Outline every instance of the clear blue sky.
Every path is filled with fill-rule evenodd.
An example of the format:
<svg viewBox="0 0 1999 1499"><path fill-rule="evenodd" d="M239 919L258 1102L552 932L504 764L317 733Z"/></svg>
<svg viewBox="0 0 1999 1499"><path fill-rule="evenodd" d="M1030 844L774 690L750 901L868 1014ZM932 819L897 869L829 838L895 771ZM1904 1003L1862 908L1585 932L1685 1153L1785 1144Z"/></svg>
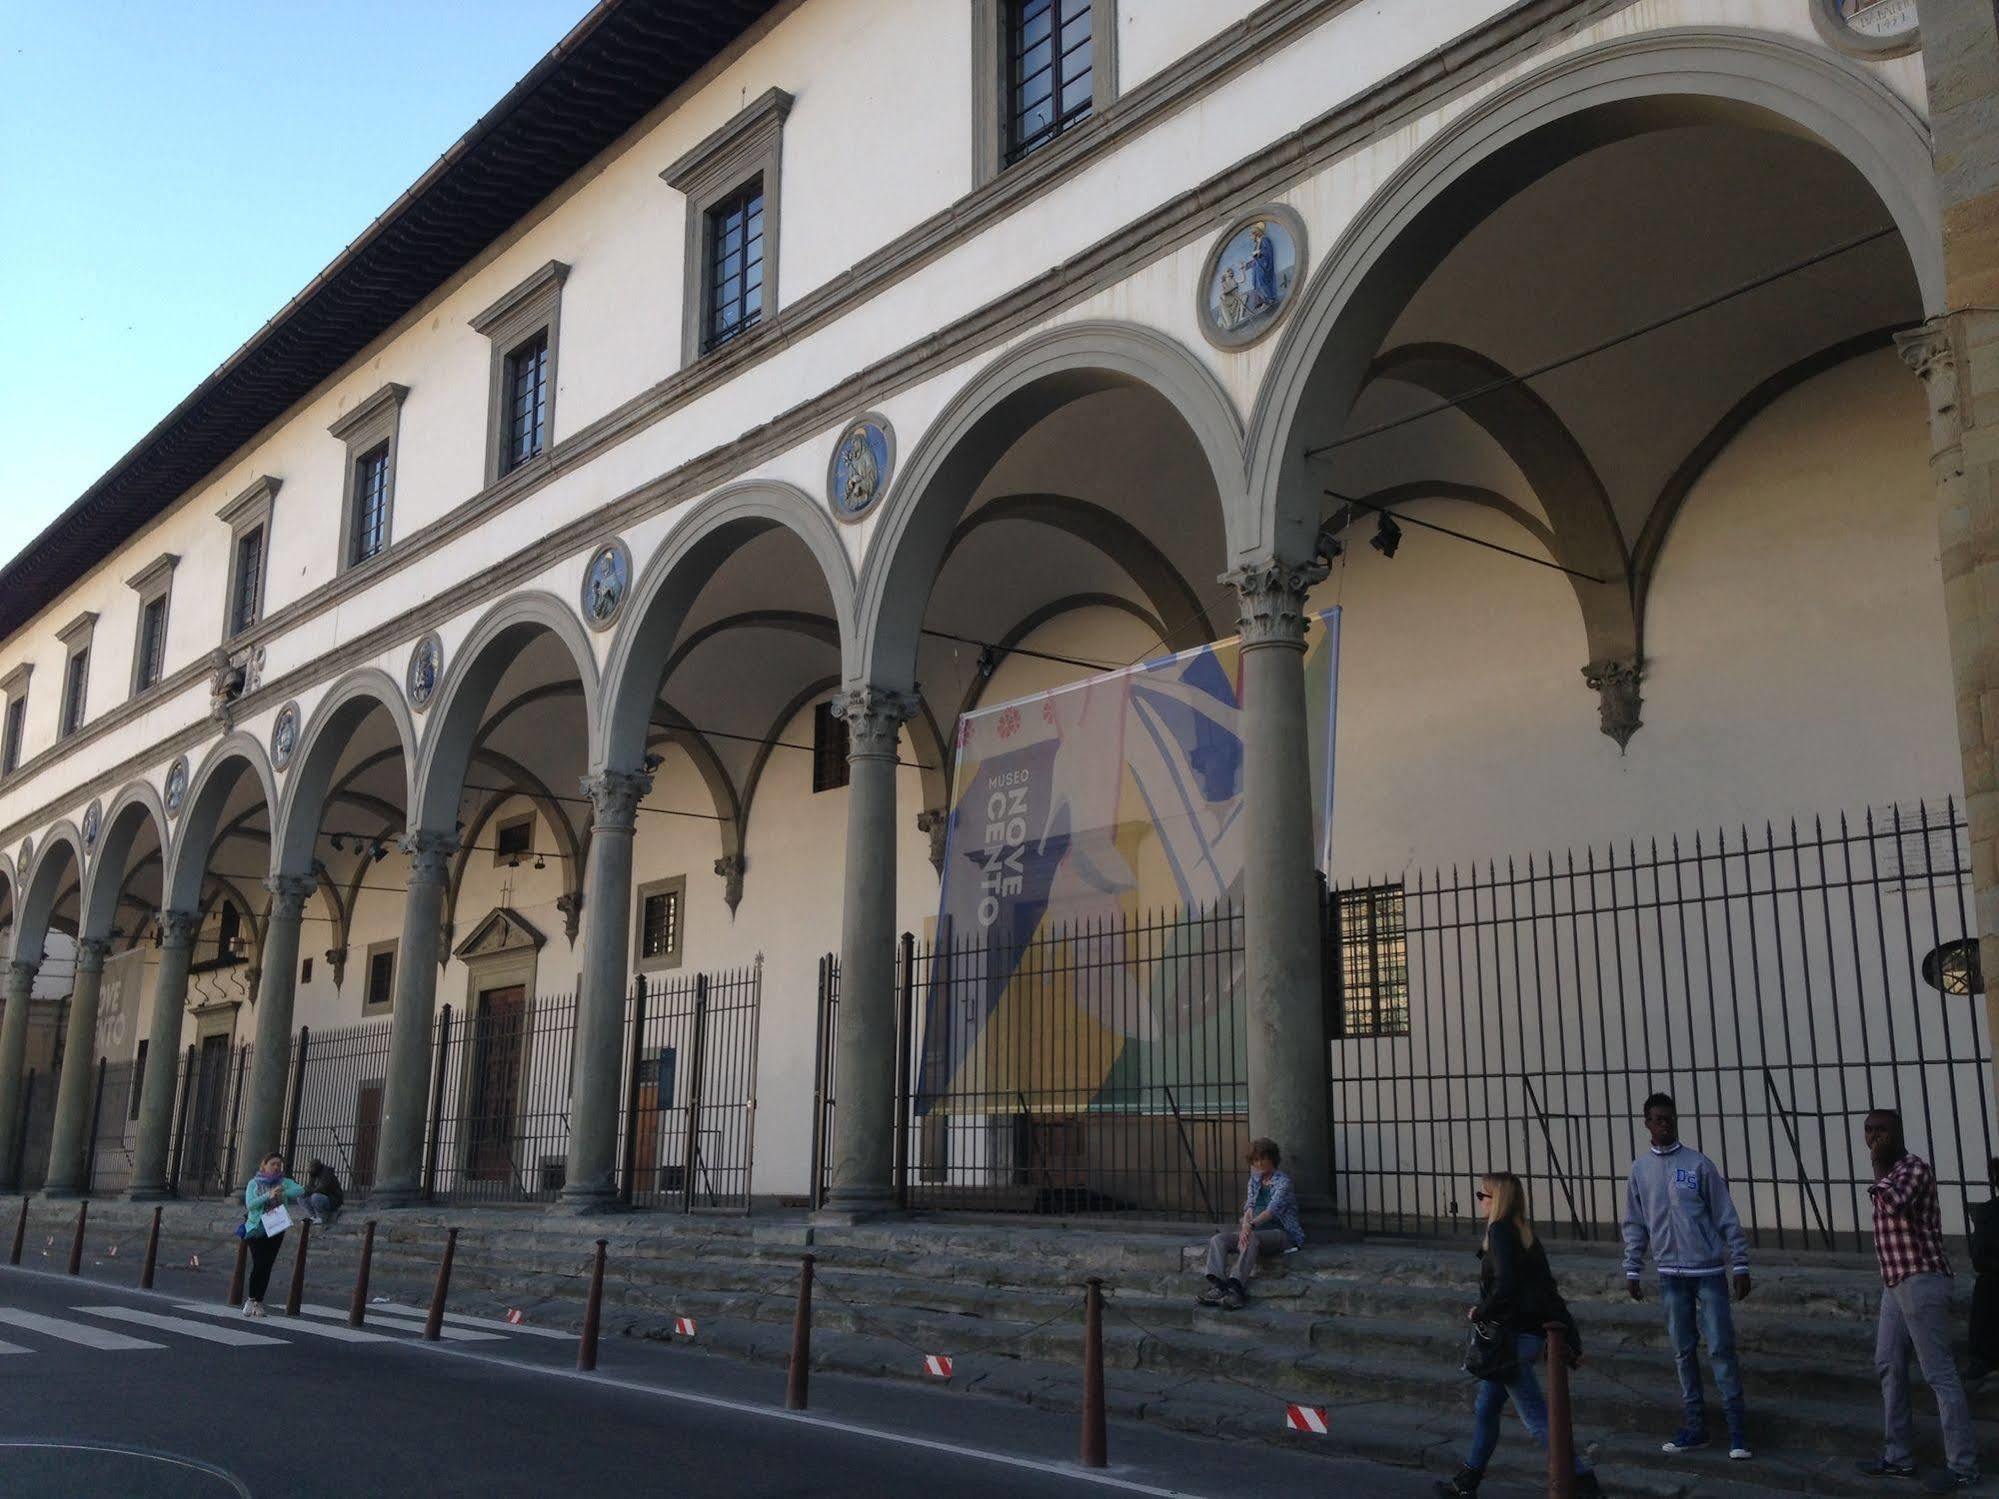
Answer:
<svg viewBox="0 0 1999 1499"><path fill-rule="evenodd" d="M589 8L589 0L358 0L311 4L295 0L0 0L0 324L7 352L0 368L0 558L11 558L323 267L560 39Z"/></svg>

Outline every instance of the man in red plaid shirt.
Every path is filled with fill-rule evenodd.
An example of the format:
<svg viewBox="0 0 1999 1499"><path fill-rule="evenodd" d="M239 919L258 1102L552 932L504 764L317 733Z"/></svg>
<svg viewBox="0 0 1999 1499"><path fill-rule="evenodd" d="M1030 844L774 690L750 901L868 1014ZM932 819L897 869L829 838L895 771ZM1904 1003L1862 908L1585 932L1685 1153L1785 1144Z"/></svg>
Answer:
<svg viewBox="0 0 1999 1499"><path fill-rule="evenodd" d="M1884 1283L1878 1322L1875 1361L1883 1392L1885 1440L1882 1458L1857 1465L1868 1476L1917 1478L1912 1446L1908 1364L1912 1350L1936 1398L1950 1472L1943 1488L1970 1488L1978 1479L1975 1438L1968 1404L1951 1351L1951 1270L1945 1253L1935 1176L1929 1164L1906 1149L1901 1118L1895 1110L1877 1109L1865 1116L1864 1132L1877 1180L1869 1190L1873 1203L1875 1245Z"/></svg>

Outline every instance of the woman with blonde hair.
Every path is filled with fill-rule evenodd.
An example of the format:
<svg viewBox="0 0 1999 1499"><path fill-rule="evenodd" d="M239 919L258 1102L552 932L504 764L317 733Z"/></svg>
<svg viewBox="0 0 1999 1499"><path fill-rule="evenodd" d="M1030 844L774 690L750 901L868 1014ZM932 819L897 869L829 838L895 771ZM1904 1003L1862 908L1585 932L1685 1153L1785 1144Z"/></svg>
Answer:
<svg viewBox="0 0 1999 1499"><path fill-rule="evenodd" d="M1468 1311L1468 1320L1492 1329L1496 1355L1490 1367L1481 1369L1472 1440L1462 1467L1452 1479L1437 1483L1437 1493L1445 1499L1465 1499L1476 1494L1498 1441L1500 1417L1510 1397L1537 1445L1547 1447L1547 1410L1534 1369L1545 1347L1545 1328L1550 1322L1562 1326L1572 1364L1581 1363L1580 1337L1556 1285L1545 1251L1528 1218L1525 1188L1515 1173L1500 1171L1482 1176L1476 1196L1487 1221L1480 1251L1480 1301ZM1578 1456L1575 1463L1577 1499L1598 1499L1602 1492L1595 1474Z"/></svg>

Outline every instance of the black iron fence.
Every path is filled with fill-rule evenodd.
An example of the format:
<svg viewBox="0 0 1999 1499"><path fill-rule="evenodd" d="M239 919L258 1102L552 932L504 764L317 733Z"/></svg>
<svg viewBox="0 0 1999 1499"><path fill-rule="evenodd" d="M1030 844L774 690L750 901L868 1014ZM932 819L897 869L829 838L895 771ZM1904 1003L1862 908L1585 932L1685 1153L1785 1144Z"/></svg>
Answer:
<svg viewBox="0 0 1999 1499"><path fill-rule="evenodd" d="M566 1182L576 995L532 996L517 988L483 993L458 1022L442 1017L434 1052L433 1121L425 1170L430 1193L441 1199L462 1202L554 1201Z"/></svg>
<svg viewBox="0 0 1999 1499"><path fill-rule="evenodd" d="M178 1067L172 1146L169 1161L169 1183L180 1195L196 1197L233 1196L241 1191L246 1172L239 1176L239 1132L253 1053L250 1045L232 1046L227 1037L212 1037L187 1048Z"/></svg>
<svg viewBox="0 0 1999 1499"><path fill-rule="evenodd" d="M120 1193L132 1183L137 1132L139 1071L134 1062L112 1064L101 1058L97 1065L90 1124L86 1145L86 1191L106 1195Z"/></svg>
<svg viewBox="0 0 1999 1499"><path fill-rule="evenodd" d="M761 963L752 968L637 983L628 1009L620 1139L621 1199L647 1207L748 1210L752 1180L761 999Z"/></svg>
<svg viewBox="0 0 1999 1499"><path fill-rule="evenodd" d="M1967 1203L1989 1197L1991 1047L1977 966L1965 821L1949 803L1847 819L1501 863L1336 891L1326 905L1337 982L1332 1097L1338 1197L1347 1222L1371 1231L1428 1231L1469 1222L1477 1173L1510 1168L1527 1180L1536 1220L1580 1237L1614 1237L1630 1160L1646 1143L1639 1110L1655 1089L1676 1096L1682 1137L1717 1161L1754 1240L1782 1247L1851 1247L1871 1231L1871 1168L1859 1127L1870 1106L1900 1108L1911 1147L1935 1165L1949 1232L1963 1231Z"/></svg>
<svg viewBox="0 0 1999 1499"><path fill-rule="evenodd" d="M391 1026L384 1021L314 1032L302 1027L292 1046L283 1147L290 1169L303 1181L308 1162L317 1159L331 1166L350 1190L364 1194L375 1182Z"/></svg>

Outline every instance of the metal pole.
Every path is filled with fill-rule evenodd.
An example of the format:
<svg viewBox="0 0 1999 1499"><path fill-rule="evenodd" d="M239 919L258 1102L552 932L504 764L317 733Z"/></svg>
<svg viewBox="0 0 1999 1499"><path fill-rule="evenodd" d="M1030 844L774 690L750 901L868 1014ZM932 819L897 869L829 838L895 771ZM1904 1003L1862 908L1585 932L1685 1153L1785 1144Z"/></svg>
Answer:
<svg viewBox="0 0 1999 1499"><path fill-rule="evenodd" d="M84 1196L88 1197L93 1187L102 1113L107 1066L105 1058L99 1057L87 1149L83 1164L81 1190Z"/></svg>
<svg viewBox="0 0 1999 1499"><path fill-rule="evenodd" d="M627 1208L633 1203L637 1163L639 1112L639 1079L643 1049L643 1030L646 1016L647 986L643 974L634 977L632 996L632 1033L626 1080L625 1134L618 1202Z"/></svg>
<svg viewBox="0 0 1999 1499"><path fill-rule="evenodd" d="M1107 1450L1102 1345L1102 1280L1093 1276L1087 1282L1085 1305L1084 1376L1080 1461L1084 1467L1101 1468L1107 1466Z"/></svg>
<svg viewBox="0 0 1999 1499"><path fill-rule="evenodd" d="M79 1276L85 1237L88 1202L87 1198L79 1201L76 1223L68 1263L67 1273L71 1276Z"/></svg>
<svg viewBox="0 0 1999 1499"><path fill-rule="evenodd" d="M815 1257L808 1253L802 1257L789 1367L786 1404L788 1410L803 1410L808 1408L808 1389L812 1314L811 1304Z"/></svg>
<svg viewBox="0 0 1999 1499"><path fill-rule="evenodd" d="M146 1250L139 1283L140 1289L153 1289L161 1222L162 1208L155 1204L152 1214Z"/></svg>
<svg viewBox="0 0 1999 1499"><path fill-rule="evenodd" d="M815 1213L823 1204L823 1193L826 1112L825 1103L828 1070L826 1053L829 1033L830 955L820 957L818 968L818 997L816 1027L814 1084L811 1127L809 1202Z"/></svg>
<svg viewBox="0 0 1999 1499"><path fill-rule="evenodd" d="M29 1203L28 1197L24 1195L21 1200L21 1207L13 1240L9 1264L13 1266L20 1266L23 1251Z"/></svg>
<svg viewBox="0 0 1999 1499"><path fill-rule="evenodd" d="M195 1048L191 1043L186 1049L174 1141L172 1161L167 1184L170 1190L178 1195L189 1121L191 1097L194 1085Z"/></svg>
<svg viewBox="0 0 1999 1499"><path fill-rule="evenodd" d="M699 1140L704 1072L705 1036L707 1017L707 976L703 974L696 977L696 992L690 1042L690 1059L686 1133L682 1183L682 1212L691 1211L695 1179L699 1163Z"/></svg>
<svg viewBox="0 0 1999 1499"><path fill-rule="evenodd" d="M435 1342L440 1339L454 1256L458 1228L447 1228L447 1238L436 1280L423 1336L426 1340Z"/></svg>
<svg viewBox="0 0 1999 1499"><path fill-rule="evenodd" d="M1561 1324L1549 1323L1545 1327L1548 1368L1548 1489L1551 1499L1574 1499L1574 1442L1565 1331Z"/></svg>
<svg viewBox="0 0 1999 1499"><path fill-rule="evenodd" d="M311 1028L302 1026L299 1031L286 1117L283 1153L287 1171L296 1170L295 1157L301 1105Z"/></svg>
<svg viewBox="0 0 1999 1499"><path fill-rule="evenodd" d="M226 1304L233 1306L239 1305L245 1298L245 1284L247 1249L247 1238L239 1238L237 1242L232 1275L227 1287L225 1299Z"/></svg>
<svg viewBox="0 0 1999 1499"><path fill-rule="evenodd" d="M603 1279L607 1240L599 1238L596 1242L591 1281L586 1306L584 1324L579 1343L577 1366L580 1371L592 1371L596 1368Z"/></svg>
<svg viewBox="0 0 1999 1499"><path fill-rule="evenodd" d="M285 1309L286 1315L292 1317L299 1315L304 1286L310 1231L313 1222L308 1218L301 1221L300 1232Z"/></svg>
<svg viewBox="0 0 1999 1499"><path fill-rule="evenodd" d="M358 1328L364 1324L369 1278L377 1220L369 1219L365 1226L364 1238L357 1270L357 1277L349 1309L348 1326Z"/></svg>
<svg viewBox="0 0 1999 1499"><path fill-rule="evenodd" d="M901 936L899 955L901 970L897 1001L894 1098L896 1102L893 1141L893 1169L897 1208L906 1210L908 1203L908 1119L913 1018L915 941L913 933L905 931Z"/></svg>
<svg viewBox="0 0 1999 1499"><path fill-rule="evenodd" d="M426 1200L434 1199L444 1100L446 1059L449 1051L452 1011L451 1005L447 1003L441 1007L438 1023L434 1068L432 1108L423 1175L423 1195Z"/></svg>

